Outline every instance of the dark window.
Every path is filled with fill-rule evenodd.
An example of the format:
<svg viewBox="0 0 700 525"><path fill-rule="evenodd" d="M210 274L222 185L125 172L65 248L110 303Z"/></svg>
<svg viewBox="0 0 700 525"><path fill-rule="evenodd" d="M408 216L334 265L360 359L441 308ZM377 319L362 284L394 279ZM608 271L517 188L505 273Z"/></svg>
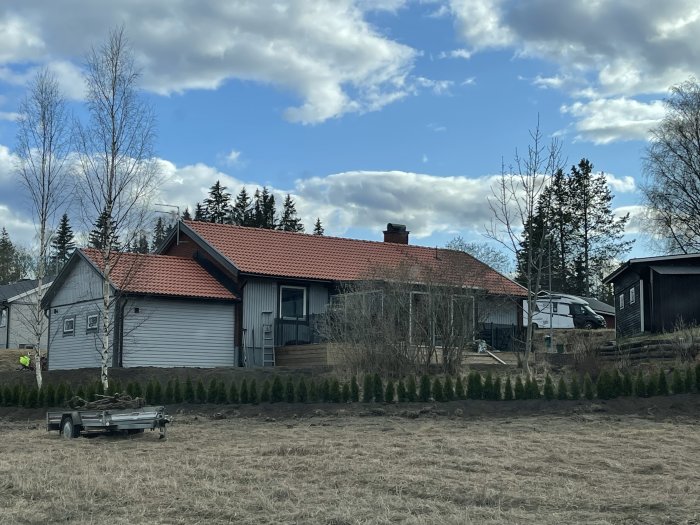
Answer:
<svg viewBox="0 0 700 525"><path fill-rule="evenodd" d="M291 286L281 286L280 291L280 317L288 319L298 319L306 317L306 288Z"/></svg>
<svg viewBox="0 0 700 525"><path fill-rule="evenodd" d="M89 332L95 332L98 330L98 326L99 318L98 314L91 314L87 316L86 325L86 331Z"/></svg>
<svg viewBox="0 0 700 525"><path fill-rule="evenodd" d="M69 318L65 318L63 322L63 334L64 336L69 335L74 335L75 327L75 317L71 317Z"/></svg>

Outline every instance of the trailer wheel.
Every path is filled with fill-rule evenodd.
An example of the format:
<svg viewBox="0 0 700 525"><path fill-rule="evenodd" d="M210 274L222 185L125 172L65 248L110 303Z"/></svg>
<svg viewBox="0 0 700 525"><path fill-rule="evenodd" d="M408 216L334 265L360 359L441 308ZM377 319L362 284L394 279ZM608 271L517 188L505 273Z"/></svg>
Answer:
<svg viewBox="0 0 700 525"><path fill-rule="evenodd" d="M127 432L128 435L133 435L137 434L144 433L144 429L128 429Z"/></svg>
<svg viewBox="0 0 700 525"><path fill-rule="evenodd" d="M76 428L71 418L67 417L63 421L61 426L62 434L65 439L71 439L79 437L79 432Z"/></svg>

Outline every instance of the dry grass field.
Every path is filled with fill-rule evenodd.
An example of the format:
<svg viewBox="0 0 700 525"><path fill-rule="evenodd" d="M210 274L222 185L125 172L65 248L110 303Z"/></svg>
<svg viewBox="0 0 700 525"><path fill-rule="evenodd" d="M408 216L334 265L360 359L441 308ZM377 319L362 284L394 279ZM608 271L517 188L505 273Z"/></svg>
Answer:
<svg viewBox="0 0 700 525"><path fill-rule="evenodd" d="M447 408L447 416L426 412L415 418L400 417L399 412L376 416L355 412L309 411L305 414L231 416L222 420L211 419L204 408L177 414L166 441L159 441L155 432L133 437L112 436L66 440L44 430L42 420L10 418L0 419L0 524L45 523L256 523L309 523L332 524L378 523L526 523L553 524L572 523L687 524L700 522L700 437L697 414L661 418L645 415L615 415L590 409L571 414L506 416L480 418L454 417L455 407Z"/></svg>

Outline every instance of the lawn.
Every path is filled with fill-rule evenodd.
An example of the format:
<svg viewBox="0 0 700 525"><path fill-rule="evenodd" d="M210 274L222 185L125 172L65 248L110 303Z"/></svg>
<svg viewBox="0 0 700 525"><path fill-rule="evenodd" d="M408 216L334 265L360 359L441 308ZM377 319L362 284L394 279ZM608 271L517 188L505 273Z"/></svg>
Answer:
<svg viewBox="0 0 700 525"><path fill-rule="evenodd" d="M364 410L308 410L304 413L244 414L232 411L227 419L213 420L203 406L177 414L166 441L158 441L156 431L135 437L110 436L65 440L45 431L41 420L0 419L0 523L311 523L334 524L373 523L636 523L699 523L700 511L700 435L696 413L662 418L647 415L601 413L595 405L565 414L480 417L466 417L450 403L445 408L402 417L400 411Z"/></svg>

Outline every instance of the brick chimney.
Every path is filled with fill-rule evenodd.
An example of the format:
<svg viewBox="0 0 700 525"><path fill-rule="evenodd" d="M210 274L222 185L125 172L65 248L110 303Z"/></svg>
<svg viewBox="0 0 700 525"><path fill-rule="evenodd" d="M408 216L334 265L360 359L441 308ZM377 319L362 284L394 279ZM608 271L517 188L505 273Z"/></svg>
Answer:
<svg viewBox="0 0 700 525"><path fill-rule="evenodd" d="M388 223L385 231L383 232L384 236L384 242L388 243L403 244L408 244L408 240L410 232L406 230L406 226L402 224L398 224Z"/></svg>

